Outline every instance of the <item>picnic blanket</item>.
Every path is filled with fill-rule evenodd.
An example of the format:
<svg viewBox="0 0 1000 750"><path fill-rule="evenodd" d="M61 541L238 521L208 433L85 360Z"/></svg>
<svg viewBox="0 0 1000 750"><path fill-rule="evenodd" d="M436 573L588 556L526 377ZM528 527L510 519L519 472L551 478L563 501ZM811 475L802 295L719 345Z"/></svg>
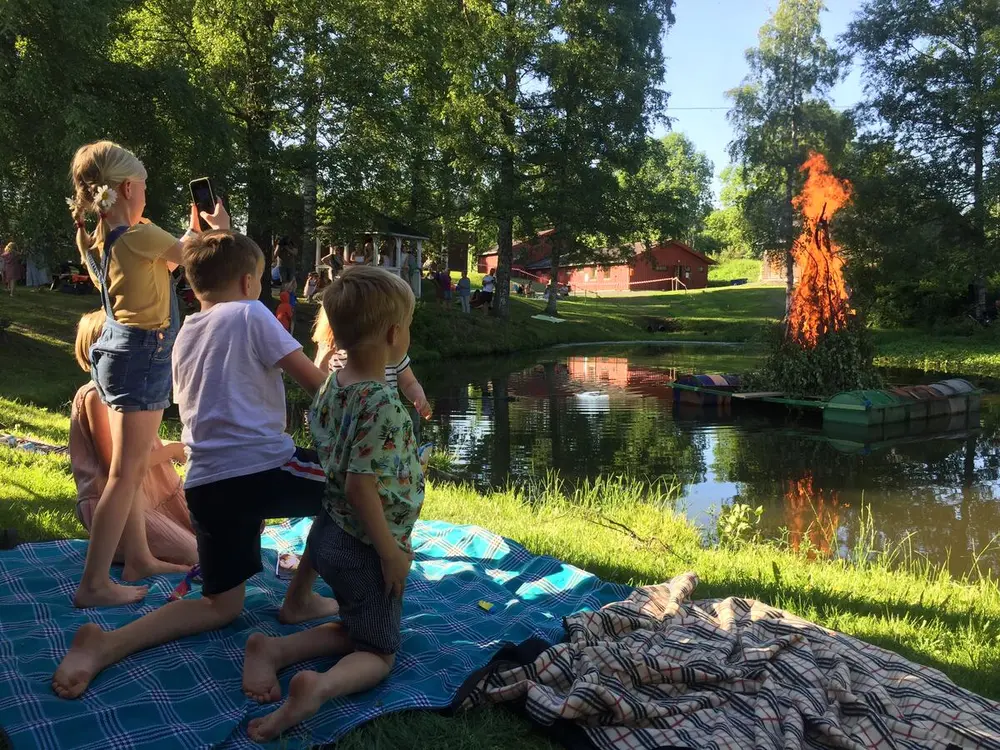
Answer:
<svg viewBox="0 0 1000 750"><path fill-rule="evenodd" d="M119 748L258 748L246 735L247 720L274 709L248 701L240 691L244 645L250 633L287 634L301 628L278 624L275 615L286 585L275 577L276 549L301 551L308 528L308 521L267 530L263 572L249 581L244 614L229 627L138 653L100 674L80 700L64 701L51 694L50 678L80 624L92 620L105 628L118 627L162 604L181 576L155 578L144 604L105 610L73 610L70 601L82 570L86 543L79 540L23 545L0 554L0 722L16 748L113 750ZM630 588L605 583L585 572L551 558L533 556L519 545L478 527L432 522L418 522L413 538L416 557L404 601L402 647L390 678L372 691L328 703L319 714L275 747L298 748L334 741L355 727L391 711L447 707L468 675L487 663L504 642L540 638L553 642L563 637L562 618L580 610L592 610L623 598ZM309 669L328 669L333 659L308 662ZM293 670L280 673L284 695ZM480 601L494 605L488 611L479 605Z"/></svg>
<svg viewBox="0 0 1000 750"><path fill-rule="evenodd" d="M628 598L595 612L581 612L565 619L567 642L548 648L523 666L497 661L462 700L462 707L509 701L519 701L530 717L544 726L573 721L583 748L696 748L700 750L728 750L786 748L903 749L1000 748L1000 705L961 689L936 670L909 662L900 656L754 601L741 599L689 601L698 579L688 572L667 583L634 590Z"/></svg>

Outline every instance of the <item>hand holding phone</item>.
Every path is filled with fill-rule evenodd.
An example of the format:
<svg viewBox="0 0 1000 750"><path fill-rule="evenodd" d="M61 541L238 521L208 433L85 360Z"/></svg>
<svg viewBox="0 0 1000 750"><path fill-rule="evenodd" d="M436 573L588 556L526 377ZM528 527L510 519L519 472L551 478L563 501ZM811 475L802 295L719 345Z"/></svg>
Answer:
<svg viewBox="0 0 1000 750"><path fill-rule="evenodd" d="M189 183L189 187L193 203L197 209L198 219L198 231L208 231L211 227L201 215L206 214L212 215L216 210L216 199L209 178L203 177L194 179Z"/></svg>

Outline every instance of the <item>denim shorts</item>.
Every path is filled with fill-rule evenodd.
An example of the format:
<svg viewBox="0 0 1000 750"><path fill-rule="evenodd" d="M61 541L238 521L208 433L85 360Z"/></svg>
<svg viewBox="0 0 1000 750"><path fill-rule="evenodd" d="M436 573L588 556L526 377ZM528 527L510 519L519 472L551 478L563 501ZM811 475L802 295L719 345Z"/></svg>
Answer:
<svg viewBox="0 0 1000 750"><path fill-rule="evenodd" d="M171 403L172 378L171 371L171 355L177 332L176 328L146 330L123 325L106 318L102 335L90 350L91 376L103 403L119 412L156 411L166 409Z"/></svg>

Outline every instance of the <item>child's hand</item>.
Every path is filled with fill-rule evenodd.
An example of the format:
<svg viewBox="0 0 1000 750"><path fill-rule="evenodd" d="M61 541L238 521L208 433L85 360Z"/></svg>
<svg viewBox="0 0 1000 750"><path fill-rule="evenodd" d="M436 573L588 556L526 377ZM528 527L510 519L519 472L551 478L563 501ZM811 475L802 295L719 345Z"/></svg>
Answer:
<svg viewBox="0 0 1000 750"><path fill-rule="evenodd" d="M426 420L431 418L432 414L432 409L425 396L419 396L414 400L413 405L416 410L421 417Z"/></svg>
<svg viewBox="0 0 1000 750"><path fill-rule="evenodd" d="M381 564L386 594L395 598L402 596L413 559L413 554L404 552L397 547L391 556L381 558Z"/></svg>
<svg viewBox="0 0 1000 750"><path fill-rule="evenodd" d="M232 227L230 217L221 200L217 198L214 212L210 214L206 212L201 212L200 217L213 229L219 229L228 230ZM193 212L197 214L197 208L193 206ZM196 224L195 231L197 231Z"/></svg>
<svg viewBox="0 0 1000 750"><path fill-rule="evenodd" d="M164 442L164 446L170 450L170 457L172 461L178 464L186 464L186 455L183 443L175 441Z"/></svg>

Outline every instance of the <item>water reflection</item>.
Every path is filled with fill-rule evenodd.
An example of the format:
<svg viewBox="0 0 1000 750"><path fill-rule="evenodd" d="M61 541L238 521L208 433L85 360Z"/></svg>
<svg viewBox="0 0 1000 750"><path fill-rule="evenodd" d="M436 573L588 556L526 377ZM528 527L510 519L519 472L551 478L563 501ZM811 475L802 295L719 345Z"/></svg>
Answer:
<svg viewBox="0 0 1000 750"><path fill-rule="evenodd" d="M538 479L555 469L567 481L615 473L648 479L671 478L679 485L689 515L705 522L710 508L735 501L764 506L765 531L822 555L855 548L862 508L871 508L881 540L899 540L912 533L912 548L936 561L950 560L956 569L965 569L1000 530L1000 451L997 447L999 403L985 398L981 426L964 422L936 425L932 436L889 433L825 435L817 422L803 421L785 413L734 413L675 404L667 384L680 372L743 372L755 359L737 350L682 347L563 352L487 361L452 362L436 367L418 367L418 374L436 409L432 421L424 425L422 438L450 452L457 477L487 488ZM917 382L914 373L898 374L898 382ZM998 556L989 551L982 560L995 566Z"/></svg>

